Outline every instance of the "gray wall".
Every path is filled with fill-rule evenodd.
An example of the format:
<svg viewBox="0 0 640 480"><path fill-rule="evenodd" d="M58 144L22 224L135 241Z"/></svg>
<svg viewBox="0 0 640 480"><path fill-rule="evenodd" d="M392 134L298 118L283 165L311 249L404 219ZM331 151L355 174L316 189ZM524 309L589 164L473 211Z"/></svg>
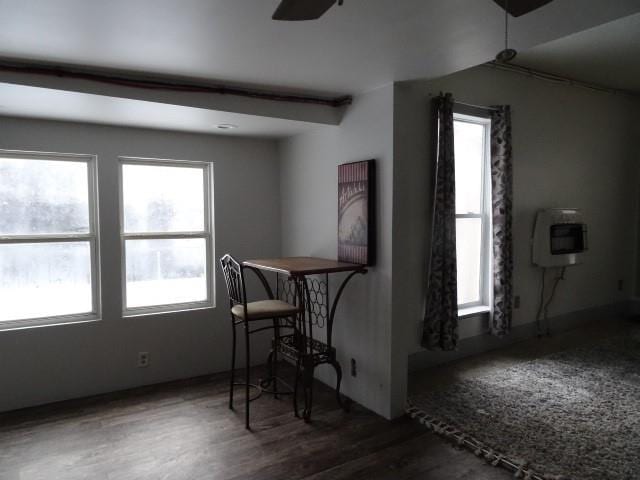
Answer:
<svg viewBox="0 0 640 480"><path fill-rule="evenodd" d="M224 283L217 268L216 283L217 308L125 318L121 316L120 247L118 218L117 155L211 161L214 165L215 257L229 251L241 258L278 256L280 252L280 216L277 147L275 141L247 139L68 123L6 118L0 117L0 148L90 154L98 154L101 257L102 261L102 321L0 332L0 411L131 387L228 370L231 338ZM149 351L151 363L148 368L136 369L138 351ZM255 361L263 363L267 348L266 338L261 338L256 349Z"/></svg>
<svg viewBox="0 0 640 480"><path fill-rule="evenodd" d="M285 140L280 145L281 166L282 236L282 251L284 255L306 255L337 258L337 165L351 161L376 159L378 182L377 189L378 261L365 277L356 277L346 290L338 310L334 332L334 342L338 351L338 358L345 371L344 392L358 402L387 417L398 413L398 407L392 405L392 380L390 375L392 320L391 310L392 187L393 175L393 86L389 85L356 97L354 103L348 110L340 127L323 128ZM331 367L322 367L319 372L320 378L329 383L335 382ZM350 377L348 366L351 358L356 360L358 368L357 377ZM338 277L333 278L334 292Z"/></svg>
<svg viewBox="0 0 640 480"><path fill-rule="evenodd" d="M357 96L339 127L323 127L280 142L54 122L0 118L0 148L98 154L101 178L99 188L102 257L103 320L99 322L0 332L0 410L227 370L231 343L223 284L218 274L216 292L218 309L123 318L120 313L120 253L117 217L117 155L127 155L214 161L216 255L229 251L243 258L285 255L310 255L335 258L337 249L337 164L373 158L377 160L378 262L365 277L356 277L346 291L337 314L334 338L344 370L344 393L387 418L400 414L406 393L407 355L418 351L425 285L425 267L431 211L432 129L429 102L439 91L450 91L461 101L477 104L511 104L513 109L515 217L515 292L521 296L521 308L514 313L516 326L534 321L539 285L539 271L530 265L529 239L536 209L549 206L575 206L583 209L590 227L590 248L583 265L569 269L550 312L557 315L615 303L628 298L635 290L638 143L637 100L548 83L514 74L479 67L436 80L397 83ZM468 339L483 333L483 320L477 317L461 319L461 336ZM137 351L150 351L152 365L146 369L135 368ZM323 366L317 374L323 381L334 383L333 370ZM348 368L351 357L357 361L358 377L350 377ZM622 293L616 289L619 278L625 283ZM266 353L266 341L260 344L260 354Z"/></svg>
<svg viewBox="0 0 640 480"><path fill-rule="evenodd" d="M393 250L394 310L407 319L403 325L407 354L420 351L419 339L425 288L425 268L432 203L433 128L430 112L430 100L441 91L452 92L456 100L479 105L508 104L512 105L514 172L514 246L515 264L514 281L515 295L521 296L521 308L514 311L514 326L534 322L540 287L540 270L530 264L530 243L535 210L546 207L575 207L583 209L589 228L589 250L584 257L584 264L568 269L549 312L551 316L619 302L628 298L634 290L634 277L637 198L636 167L639 156L638 142L631 129L639 112L637 99L545 82L513 73L482 67L472 69L431 81L402 82L395 85L394 106L394 226ZM485 327L482 317L460 319L460 337L465 338L483 334ZM617 290L618 280L623 280L623 291Z"/></svg>

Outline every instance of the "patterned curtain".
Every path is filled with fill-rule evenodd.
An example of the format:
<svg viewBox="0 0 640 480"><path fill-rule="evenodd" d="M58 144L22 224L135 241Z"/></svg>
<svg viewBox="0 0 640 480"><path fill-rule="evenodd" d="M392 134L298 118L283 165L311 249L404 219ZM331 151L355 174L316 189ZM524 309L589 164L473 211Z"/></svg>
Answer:
<svg viewBox="0 0 640 480"><path fill-rule="evenodd" d="M513 286L512 282L513 268L512 219L513 186L512 181L511 115L509 106L496 106L491 112L491 162L492 196L493 240L493 274L494 278L493 309L489 327L491 335L504 336L510 332L512 320L512 304Z"/></svg>
<svg viewBox="0 0 640 480"><path fill-rule="evenodd" d="M453 99L450 93L435 99L437 115L437 146L433 211L433 217L427 298L422 343L428 349L455 350L458 337L457 283L456 247L454 135L453 126Z"/></svg>

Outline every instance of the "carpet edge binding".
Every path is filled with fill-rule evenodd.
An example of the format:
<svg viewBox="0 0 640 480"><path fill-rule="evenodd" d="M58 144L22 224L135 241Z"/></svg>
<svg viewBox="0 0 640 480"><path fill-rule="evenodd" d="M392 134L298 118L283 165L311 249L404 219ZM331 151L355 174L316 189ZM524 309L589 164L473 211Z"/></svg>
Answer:
<svg viewBox="0 0 640 480"><path fill-rule="evenodd" d="M453 426L447 423L434 418L421 409L416 406L409 401L405 405L405 413L411 418L422 424L429 430L439 435L459 447L465 448L484 460L491 465L496 467L500 466L514 472L514 477L518 479L527 480L570 480L568 476L540 472L530 467L530 462L522 459L515 459L493 449L473 436L465 433Z"/></svg>

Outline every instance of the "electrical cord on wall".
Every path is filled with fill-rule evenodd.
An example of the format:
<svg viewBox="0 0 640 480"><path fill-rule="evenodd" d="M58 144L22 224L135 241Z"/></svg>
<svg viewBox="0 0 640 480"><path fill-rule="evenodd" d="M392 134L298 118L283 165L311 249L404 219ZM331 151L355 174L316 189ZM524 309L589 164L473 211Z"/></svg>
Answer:
<svg viewBox="0 0 640 480"><path fill-rule="evenodd" d="M542 267L542 278L540 294L540 298L539 305L536 316L537 336L540 337L542 336L541 323L540 319L542 312L544 304L545 279L546 277L546 267Z"/></svg>
<svg viewBox="0 0 640 480"><path fill-rule="evenodd" d="M537 334L539 338L543 335L541 317L546 325L546 333L549 337L551 335L551 331L548 318L548 309L555 295L559 282L564 279L566 269L566 265L560 269L560 274L554 280L550 295L546 303L544 301L546 272L546 267L543 267L542 272L542 279L539 305L536 317L537 327Z"/></svg>

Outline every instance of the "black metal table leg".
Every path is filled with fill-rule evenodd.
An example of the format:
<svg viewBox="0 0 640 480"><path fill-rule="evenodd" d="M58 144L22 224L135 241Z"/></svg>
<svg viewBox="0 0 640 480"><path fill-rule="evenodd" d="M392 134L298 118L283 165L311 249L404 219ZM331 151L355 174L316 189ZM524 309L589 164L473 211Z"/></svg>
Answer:
<svg viewBox="0 0 640 480"><path fill-rule="evenodd" d="M307 423L310 422L313 400L313 390L314 368L314 361L312 356L305 356L303 359L303 386L305 405L303 413L303 418Z"/></svg>
<svg viewBox="0 0 640 480"><path fill-rule="evenodd" d="M327 321L327 329L326 344L313 340L313 330L310 324L312 320L311 302L306 277L302 277L297 285L297 294L303 307L303 312L307 313L307 319L302 314L300 329L305 340L299 350L298 368L302 367L302 385L304 400L304 409L301 416L308 423L311 418L313 398L313 381L315 367L322 364L330 364L336 373L336 399L339 406L346 411L350 411L350 403L347 398L343 399L340 391L343 374L341 366L336 357L336 352L332 345L332 335L333 323L338 303L347 284L357 274L366 274L368 270L364 268L351 272L342 282L332 302ZM294 398L294 408L298 417L297 403ZM327 294L329 289L327 275ZM309 326L305 325L308 320ZM298 382L298 376L295 381Z"/></svg>
<svg viewBox="0 0 640 480"><path fill-rule="evenodd" d="M293 319L293 324L286 327L293 328L295 335L299 335L298 339L288 343L283 350L278 350L280 337L278 330L283 326L273 325L276 332L273 347L268 357L268 378L264 380L263 388L270 386L277 381L277 365L278 351L282 352L296 363L295 382L292 389L294 414L298 417L301 415L306 422L310 422L313 403L313 384L315 367L324 364L330 364L336 373L335 393L337 402L343 410L349 411L351 402L340 393L343 374L341 366L336 357L336 352L332 344L332 331L337 307L345 287L356 274L366 274L367 270L363 265L360 269L351 271L342 281L333 299L329 299L329 275L325 273L326 296L324 300L327 309L326 326L326 343L314 339L313 324L313 307L310 295L307 276L303 275L290 276L289 279L293 281L295 292L290 292L302 310ZM257 269L251 268L257 275L264 287L270 299L275 297L265 277ZM302 389L304 404L303 409L300 413L298 402L298 390ZM279 392L276 385L270 393L277 395L284 392ZM279 281L276 277L276 286L279 295Z"/></svg>
<svg viewBox="0 0 640 480"><path fill-rule="evenodd" d="M348 401L345 401L340 393L340 389L342 378L342 369L340 363L334 360L329 362L329 363L334 369L336 373L336 387L335 389L337 402L342 409L346 412L350 411L350 405Z"/></svg>
<svg viewBox="0 0 640 480"><path fill-rule="evenodd" d="M351 279L357 274L366 274L367 270L363 267L362 269L351 272L342 282L336 293L335 297L333 300L327 321L327 347L329 354L329 360L325 363L329 363L335 370L337 379L336 382L336 397L339 405L344 411L349 411L349 402L343 401L340 393L340 389L342 378L342 369L340 364L335 357L335 351L332 345L332 338L333 324L338 303L344 290L344 289Z"/></svg>

